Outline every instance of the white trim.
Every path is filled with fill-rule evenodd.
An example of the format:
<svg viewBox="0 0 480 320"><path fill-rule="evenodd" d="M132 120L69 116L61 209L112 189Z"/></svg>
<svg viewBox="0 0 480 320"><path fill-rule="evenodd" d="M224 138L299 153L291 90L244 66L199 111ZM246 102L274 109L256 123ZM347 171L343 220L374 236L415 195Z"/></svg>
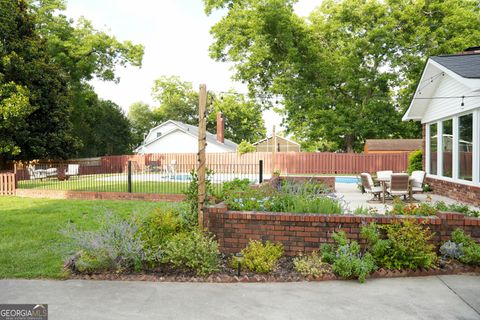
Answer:
<svg viewBox="0 0 480 320"><path fill-rule="evenodd" d="M473 111L473 122L472 131L473 129L472 138L473 145L472 152L472 159L473 163L472 166L472 180L478 184L480 184L480 110L478 109Z"/></svg>
<svg viewBox="0 0 480 320"><path fill-rule="evenodd" d="M431 160L430 162L431 157L430 152L431 154L431 150L430 141L431 143L430 126L431 125L430 123L425 125L425 138L426 142L425 149L425 171L429 174L430 174L431 168Z"/></svg>
<svg viewBox="0 0 480 320"><path fill-rule="evenodd" d="M278 134L274 135L278 138L284 139L285 140L298 146L300 146L300 144L292 140L285 137L279 136ZM273 136L265 138L264 138L252 144L253 145L255 146L256 145L263 142L273 138Z"/></svg>

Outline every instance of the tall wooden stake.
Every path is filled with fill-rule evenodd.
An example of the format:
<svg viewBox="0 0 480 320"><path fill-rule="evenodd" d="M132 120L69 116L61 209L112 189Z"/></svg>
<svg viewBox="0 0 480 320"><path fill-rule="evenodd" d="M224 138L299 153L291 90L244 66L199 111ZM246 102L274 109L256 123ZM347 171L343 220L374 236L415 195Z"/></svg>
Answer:
<svg viewBox="0 0 480 320"><path fill-rule="evenodd" d="M206 116L207 94L206 85L201 83L199 93L199 125L198 148L198 166L197 170L198 180L198 224L200 229L203 230L204 226L203 215L206 198Z"/></svg>
<svg viewBox="0 0 480 320"><path fill-rule="evenodd" d="M271 169L272 177L276 169L275 167L276 165L276 147L277 149L276 134L275 125L273 125L272 134L272 141L273 145L272 154L272 160Z"/></svg>

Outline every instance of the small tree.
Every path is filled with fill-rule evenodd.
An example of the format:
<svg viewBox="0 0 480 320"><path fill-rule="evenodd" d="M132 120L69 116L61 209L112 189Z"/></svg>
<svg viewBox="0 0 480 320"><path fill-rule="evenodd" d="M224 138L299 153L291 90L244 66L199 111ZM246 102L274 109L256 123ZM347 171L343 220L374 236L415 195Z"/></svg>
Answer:
<svg viewBox="0 0 480 320"><path fill-rule="evenodd" d="M238 146L238 152L241 156L242 155L246 153L254 152L256 151L256 147L247 141L246 140L242 140L242 141Z"/></svg>

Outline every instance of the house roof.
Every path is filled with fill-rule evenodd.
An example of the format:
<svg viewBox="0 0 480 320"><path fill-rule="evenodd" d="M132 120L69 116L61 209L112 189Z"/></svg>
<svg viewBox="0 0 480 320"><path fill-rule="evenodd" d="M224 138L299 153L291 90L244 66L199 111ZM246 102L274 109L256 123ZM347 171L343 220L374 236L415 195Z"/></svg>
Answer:
<svg viewBox="0 0 480 320"><path fill-rule="evenodd" d="M403 117L403 121L409 120L422 121L424 113L444 77L450 77L468 89L474 94L480 90L480 51L468 51L461 54L432 56L427 61L421 77L418 82L417 88L408 109Z"/></svg>
<svg viewBox="0 0 480 320"><path fill-rule="evenodd" d="M454 72L462 77L467 78L476 79L480 79L480 53L475 51L474 53L469 53L453 55L447 55L433 56L429 58L434 61Z"/></svg>
<svg viewBox="0 0 480 320"><path fill-rule="evenodd" d="M161 139L171 133L179 130L194 137L198 139L199 132L197 127L178 121L169 120L155 127L150 130L149 135L154 131L159 128L160 128L168 123L174 124L177 128L173 130L171 130L152 140L147 143L143 143L142 145L135 149L136 153L145 147ZM228 139L224 139L224 143L221 143L217 140L216 135L211 133L207 131L206 134L206 140L207 144L216 145L220 147L224 148L233 152L237 150L237 144L232 141Z"/></svg>
<svg viewBox="0 0 480 320"><path fill-rule="evenodd" d="M294 141L284 137L277 135L276 136L277 138L282 139L296 145L300 145L300 144ZM254 143L252 144L255 145L256 145L268 140L272 139L274 137L272 136L265 138Z"/></svg>
<svg viewBox="0 0 480 320"><path fill-rule="evenodd" d="M412 151L422 149L422 145L423 141L422 139L367 139L365 145L368 151Z"/></svg>

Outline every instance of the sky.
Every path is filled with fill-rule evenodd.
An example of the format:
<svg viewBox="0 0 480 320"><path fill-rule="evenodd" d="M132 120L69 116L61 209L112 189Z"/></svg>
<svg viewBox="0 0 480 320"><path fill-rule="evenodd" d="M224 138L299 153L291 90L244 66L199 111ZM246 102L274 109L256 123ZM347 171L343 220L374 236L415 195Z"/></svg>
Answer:
<svg viewBox="0 0 480 320"><path fill-rule="evenodd" d="M159 104L152 101L151 90L154 80L162 76L179 76L182 80L191 82L196 89L202 83L206 84L208 90L217 92L226 91L232 88L236 91L246 93L246 88L243 84L235 82L231 79L233 73L231 64L216 62L209 57L208 49L213 40L209 32L211 27L220 19L220 13L215 13L210 16L205 16L202 0L138 0L134 1L120 0L68 0L66 15L74 19L83 16L92 22L96 29L108 32L121 41L128 40L145 46L142 68L126 67L117 68L117 74L120 78L119 84L95 80L91 82L100 98L113 100L126 111L133 102L142 101L154 106ZM319 4L322 0L299 0L294 9L299 15L306 16ZM273 125L280 127L281 117L273 111L266 111L264 115L267 131L271 132Z"/></svg>

